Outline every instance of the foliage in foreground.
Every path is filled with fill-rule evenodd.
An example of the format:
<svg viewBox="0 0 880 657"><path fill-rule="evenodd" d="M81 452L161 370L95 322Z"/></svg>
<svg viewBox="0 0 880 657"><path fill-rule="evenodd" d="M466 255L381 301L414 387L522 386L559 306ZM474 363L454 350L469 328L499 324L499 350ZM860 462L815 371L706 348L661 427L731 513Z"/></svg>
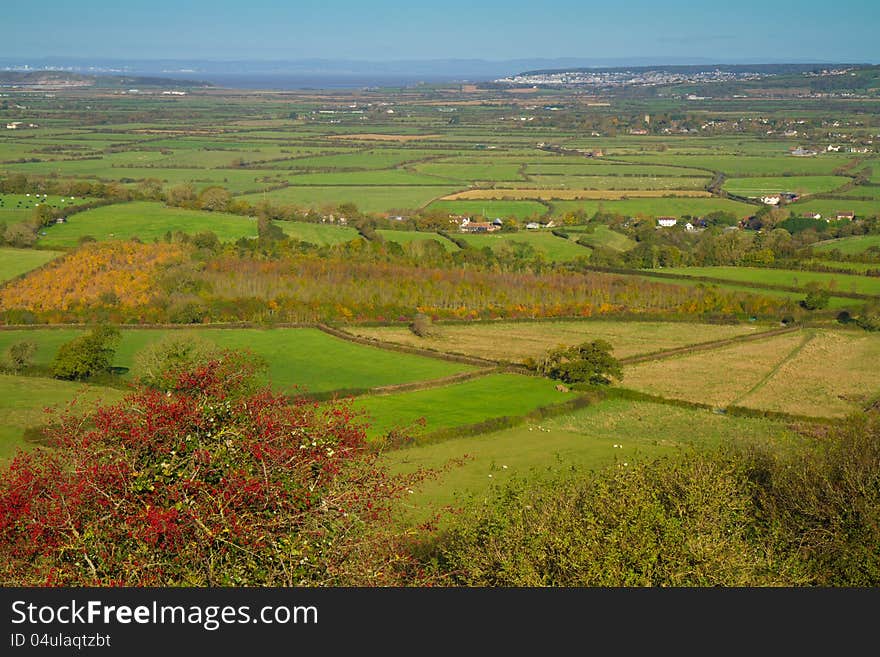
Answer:
<svg viewBox="0 0 880 657"><path fill-rule="evenodd" d="M387 560L399 560L381 531L364 532L366 527L381 527L393 500L409 482L388 477L366 450L364 428L345 405L293 402L264 389L253 392L253 373L248 356L228 353L189 369L178 369L171 390L138 389L116 406L99 408L89 419L69 414L50 435L52 448L18 454L0 482L0 581L4 585L127 585L131 586L208 585L323 585L381 583Z"/></svg>
<svg viewBox="0 0 880 657"><path fill-rule="evenodd" d="M436 575L451 585L486 586L875 586L880 585L880 416L875 412L851 419L833 431L790 453L760 446L727 449L714 453L694 453L641 465L627 464L588 476L568 476L541 482L518 481L498 491L489 503L474 507L424 551L423 560L431 564Z"/></svg>

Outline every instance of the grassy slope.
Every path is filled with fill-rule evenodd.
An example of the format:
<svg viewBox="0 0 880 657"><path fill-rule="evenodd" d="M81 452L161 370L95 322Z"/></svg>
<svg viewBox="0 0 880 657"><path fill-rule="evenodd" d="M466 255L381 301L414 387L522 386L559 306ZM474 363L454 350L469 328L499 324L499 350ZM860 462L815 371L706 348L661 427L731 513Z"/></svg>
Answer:
<svg viewBox="0 0 880 657"><path fill-rule="evenodd" d="M249 349L269 361L269 376L274 386L291 393L296 385L311 391L323 391L350 388L365 388L439 378L472 369L466 365L357 345L328 335L315 329L191 329L151 330L124 330L113 364L119 367L131 367L136 353L149 343L168 335L195 334L224 348ZM74 329L0 331L0 352L5 351L11 343L26 339L36 341L39 347L34 361L45 366L50 363L60 345L82 333Z"/></svg>
<svg viewBox="0 0 880 657"><path fill-rule="evenodd" d="M18 249L4 247L0 249L0 282L9 280L19 275L36 268L57 257L60 253L55 251L41 250Z"/></svg>
<svg viewBox="0 0 880 657"><path fill-rule="evenodd" d="M771 269L748 267L711 266L705 267L663 268L664 272L689 276L718 278L738 282L751 282L772 285L778 285L803 288L809 282L816 282L827 288L835 289L844 292L853 292L863 294L880 295L880 279L847 274Z"/></svg>
<svg viewBox="0 0 880 657"><path fill-rule="evenodd" d="M573 466L590 469L645 460L691 445L712 446L727 440L759 440L789 436L784 425L761 419L727 417L709 412L686 409L651 403L607 400L576 412L494 433L392 451L385 454L384 459L394 471L407 472L419 467L440 468L452 459L468 456L464 464L452 468L438 479L427 481L406 500L409 514L424 515L433 507L466 502L469 495L475 495L477 501L483 498L493 484L502 485L512 477Z"/></svg>
<svg viewBox="0 0 880 657"><path fill-rule="evenodd" d="M485 377L457 384L417 391L361 398L354 402L355 408L366 412L370 425L368 432L373 437L384 435L393 428L409 426L421 418L425 418L424 432L477 423L490 418L506 416L520 416L538 407L566 401L573 398L573 393L561 393L555 390L553 382L547 379L510 374L494 374Z"/></svg>

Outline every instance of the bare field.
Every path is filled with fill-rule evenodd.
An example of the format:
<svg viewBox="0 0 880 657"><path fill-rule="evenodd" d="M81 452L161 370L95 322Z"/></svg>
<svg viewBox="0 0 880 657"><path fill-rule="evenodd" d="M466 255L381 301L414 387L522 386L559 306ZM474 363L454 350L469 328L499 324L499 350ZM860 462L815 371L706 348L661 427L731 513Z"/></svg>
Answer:
<svg viewBox="0 0 880 657"><path fill-rule="evenodd" d="M880 360L880 336L844 331L806 329L799 332L658 361L642 363L625 368L624 386L666 397L711 404L718 407L732 405L811 416L838 417L863 407L880 391L880 381L876 373L876 365Z"/></svg>
<svg viewBox="0 0 880 657"><path fill-rule="evenodd" d="M709 192L701 190L625 190L546 189L532 189L513 188L509 189L475 189L456 193L443 197L442 200L483 199L527 199L548 200L611 199L675 197L693 197L704 198L712 196Z"/></svg>
<svg viewBox="0 0 880 657"><path fill-rule="evenodd" d="M590 320L578 321L515 322L435 326L436 337L418 338L407 327L352 327L348 330L360 336L411 346L496 360L520 362L527 358L540 356L549 349L561 344L572 345L591 340L604 339L611 343L616 357L624 358L697 343L723 339L756 332L768 328L751 325L722 325L667 322L637 322Z"/></svg>

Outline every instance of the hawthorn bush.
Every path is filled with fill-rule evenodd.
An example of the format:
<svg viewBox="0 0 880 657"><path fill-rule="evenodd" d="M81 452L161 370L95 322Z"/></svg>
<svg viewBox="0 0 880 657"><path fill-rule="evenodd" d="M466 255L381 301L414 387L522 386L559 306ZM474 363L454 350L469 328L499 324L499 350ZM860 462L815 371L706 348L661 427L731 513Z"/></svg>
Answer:
<svg viewBox="0 0 880 657"><path fill-rule="evenodd" d="M99 408L86 417L71 411L63 414L48 436L50 448L18 453L0 482L0 579L3 585L107 586L374 585L389 583L406 559L388 523L392 501L413 482L389 477L366 446L364 426L345 404L292 401L254 384L254 368L248 354L225 352L199 364L175 370L170 389L136 388L119 404Z"/></svg>

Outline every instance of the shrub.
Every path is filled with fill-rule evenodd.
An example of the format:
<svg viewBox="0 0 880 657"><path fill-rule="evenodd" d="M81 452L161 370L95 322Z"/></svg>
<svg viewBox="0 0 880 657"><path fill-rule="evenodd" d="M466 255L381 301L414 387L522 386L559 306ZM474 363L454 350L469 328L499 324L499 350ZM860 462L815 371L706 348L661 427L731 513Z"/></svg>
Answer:
<svg viewBox="0 0 880 657"><path fill-rule="evenodd" d="M37 343L31 340L22 340L14 343L7 349L6 356L10 369L17 373L22 371L32 365L33 358L37 349Z"/></svg>
<svg viewBox="0 0 880 657"><path fill-rule="evenodd" d="M53 376L60 379L81 380L96 374L107 371L111 366L116 344L120 336L118 329L105 325L94 328L89 334L78 337L62 345L51 365Z"/></svg>
<svg viewBox="0 0 880 657"><path fill-rule="evenodd" d="M219 358L192 369L179 368L168 392L140 387L117 405L99 408L89 416L66 413L49 433L50 449L18 454L0 481L0 581L4 585L108 586L171 586L384 584L395 570L388 565L406 561L392 534L379 529L390 516L390 502L413 482L389 477L366 448L364 428L346 405L337 402L321 405L301 400L292 403L267 389L253 390L253 373L246 358Z"/></svg>

